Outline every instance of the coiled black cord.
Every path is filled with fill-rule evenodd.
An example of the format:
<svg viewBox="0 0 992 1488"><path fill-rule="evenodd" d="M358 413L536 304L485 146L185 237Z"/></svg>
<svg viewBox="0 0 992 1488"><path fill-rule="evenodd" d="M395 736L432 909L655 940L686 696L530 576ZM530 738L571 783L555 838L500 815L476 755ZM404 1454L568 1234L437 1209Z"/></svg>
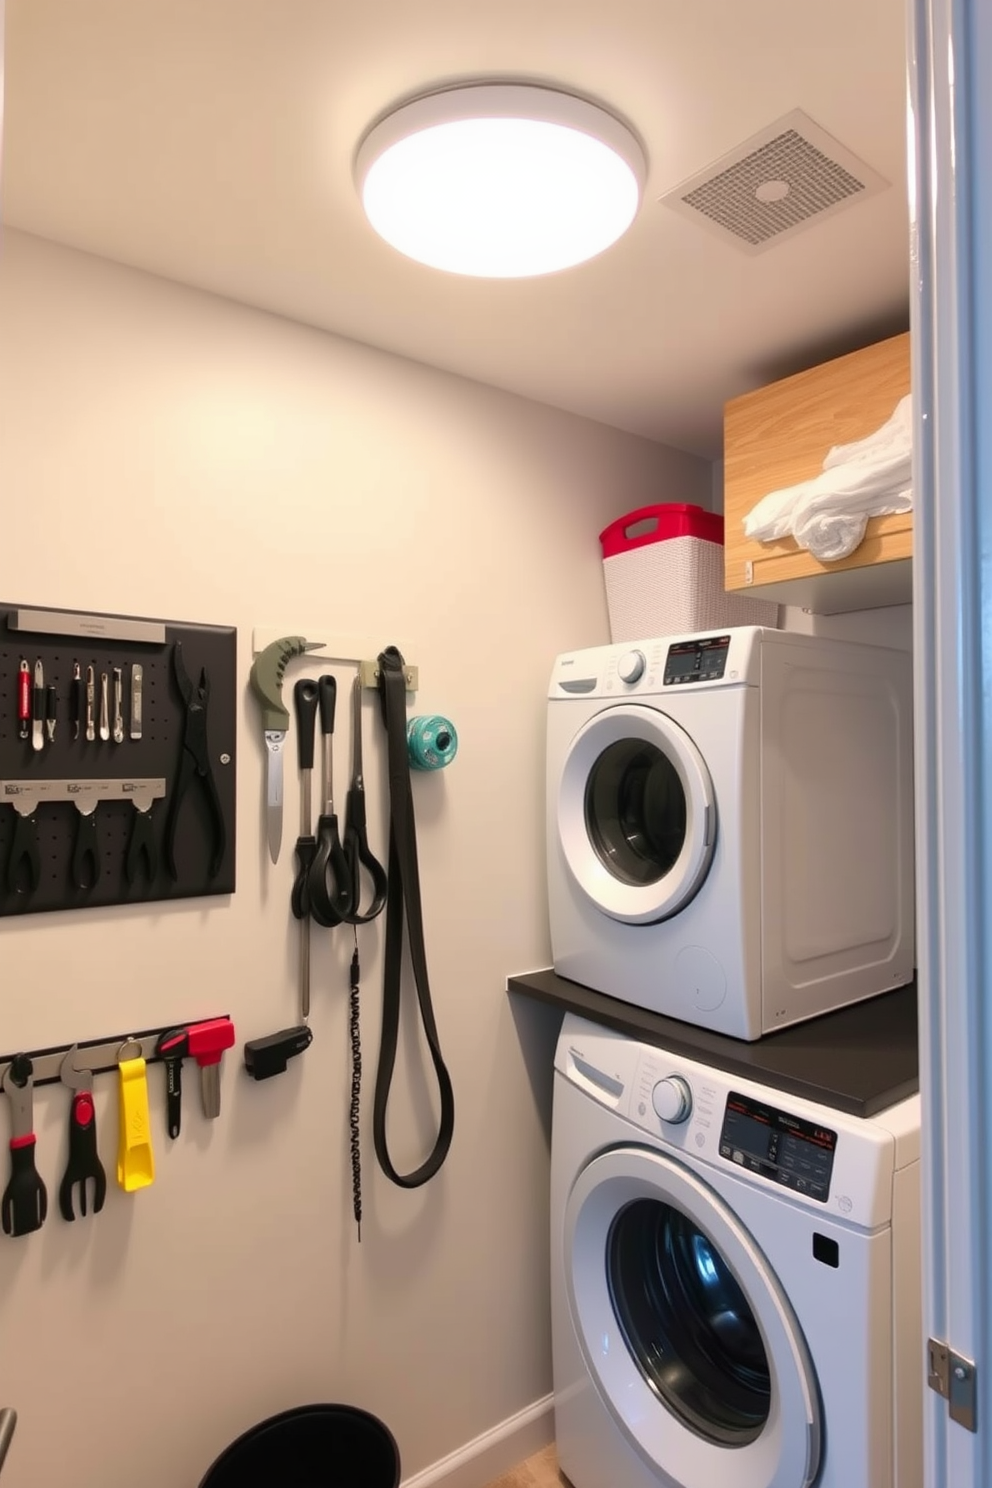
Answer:
<svg viewBox="0 0 992 1488"><path fill-rule="evenodd" d="M358 1240L360 1244L362 1209L360 1143L360 1102L362 1067L360 1031L360 971L357 934L355 930L355 946L350 968L349 1028L352 1056L352 1075L349 1119L353 1197L353 1211L358 1231Z"/></svg>

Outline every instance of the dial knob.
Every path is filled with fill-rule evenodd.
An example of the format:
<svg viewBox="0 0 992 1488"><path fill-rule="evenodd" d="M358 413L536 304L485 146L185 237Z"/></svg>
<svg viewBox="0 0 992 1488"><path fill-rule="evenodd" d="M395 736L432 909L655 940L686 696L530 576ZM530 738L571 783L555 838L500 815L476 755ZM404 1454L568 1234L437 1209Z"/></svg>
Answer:
<svg viewBox="0 0 992 1488"><path fill-rule="evenodd" d="M618 675L623 682L631 684L639 680L644 673L646 661L643 653L637 650L632 650L622 655L618 662Z"/></svg>
<svg viewBox="0 0 992 1488"><path fill-rule="evenodd" d="M692 1110L692 1092L687 1082L678 1075L670 1075L655 1084L652 1094L652 1103L655 1111L662 1121L672 1124L678 1124L687 1120Z"/></svg>

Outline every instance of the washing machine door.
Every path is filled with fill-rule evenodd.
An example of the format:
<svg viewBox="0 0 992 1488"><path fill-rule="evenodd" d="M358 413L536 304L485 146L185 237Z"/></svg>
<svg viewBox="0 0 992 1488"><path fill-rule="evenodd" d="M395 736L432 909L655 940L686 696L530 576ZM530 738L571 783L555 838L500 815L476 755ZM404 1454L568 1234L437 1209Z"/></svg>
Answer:
<svg viewBox="0 0 992 1488"><path fill-rule="evenodd" d="M676 915L697 893L710 866L716 839L716 806L712 783L704 761L688 733L657 709L631 705L608 708L587 722L571 742L561 772L557 808L560 843L568 868L581 889L604 915L628 923L653 923Z"/></svg>
<svg viewBox="0 0 992 1488"><path fill-rule="evenodd" d="M725 1482L737 1488L810 1488L819 1469L821 1440L820 1406L813 1367L796 1317L761 1249L722 1199L682 1163L646 1149L622 1146L597 1155L578 1175L566 1207L563 1262L571 1317L588 1368L617 1426L665 1488L710 1488Z"/></svg>

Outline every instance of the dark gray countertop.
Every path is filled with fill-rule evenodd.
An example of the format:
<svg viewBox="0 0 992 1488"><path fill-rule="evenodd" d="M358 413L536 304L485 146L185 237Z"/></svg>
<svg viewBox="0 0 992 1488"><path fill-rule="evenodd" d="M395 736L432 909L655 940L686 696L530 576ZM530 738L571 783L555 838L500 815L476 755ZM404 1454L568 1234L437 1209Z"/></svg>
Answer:
<svg viewBox="0 0 992 1488"><path fill-rule="evenodd" d="M919 1091L917 1004L915 983L748 1043L635 1007L565 979L548 969L509 977L506 990L541 1000L672 1052L864 1119Z"/></svg>

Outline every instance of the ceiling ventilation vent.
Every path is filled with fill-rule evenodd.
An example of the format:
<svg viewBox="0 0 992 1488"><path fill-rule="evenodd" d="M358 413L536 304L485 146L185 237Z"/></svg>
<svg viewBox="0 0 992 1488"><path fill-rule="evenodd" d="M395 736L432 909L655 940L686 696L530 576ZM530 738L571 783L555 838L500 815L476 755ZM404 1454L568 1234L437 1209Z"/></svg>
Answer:
<svg viewBox="0 0 992 1488"><path fill-rule="evenodd" d="M757 254L850 205L884 189L889 183L820 128L800 110L793 110L660 199L663 204L718 233L749 254Z"/></svg>

